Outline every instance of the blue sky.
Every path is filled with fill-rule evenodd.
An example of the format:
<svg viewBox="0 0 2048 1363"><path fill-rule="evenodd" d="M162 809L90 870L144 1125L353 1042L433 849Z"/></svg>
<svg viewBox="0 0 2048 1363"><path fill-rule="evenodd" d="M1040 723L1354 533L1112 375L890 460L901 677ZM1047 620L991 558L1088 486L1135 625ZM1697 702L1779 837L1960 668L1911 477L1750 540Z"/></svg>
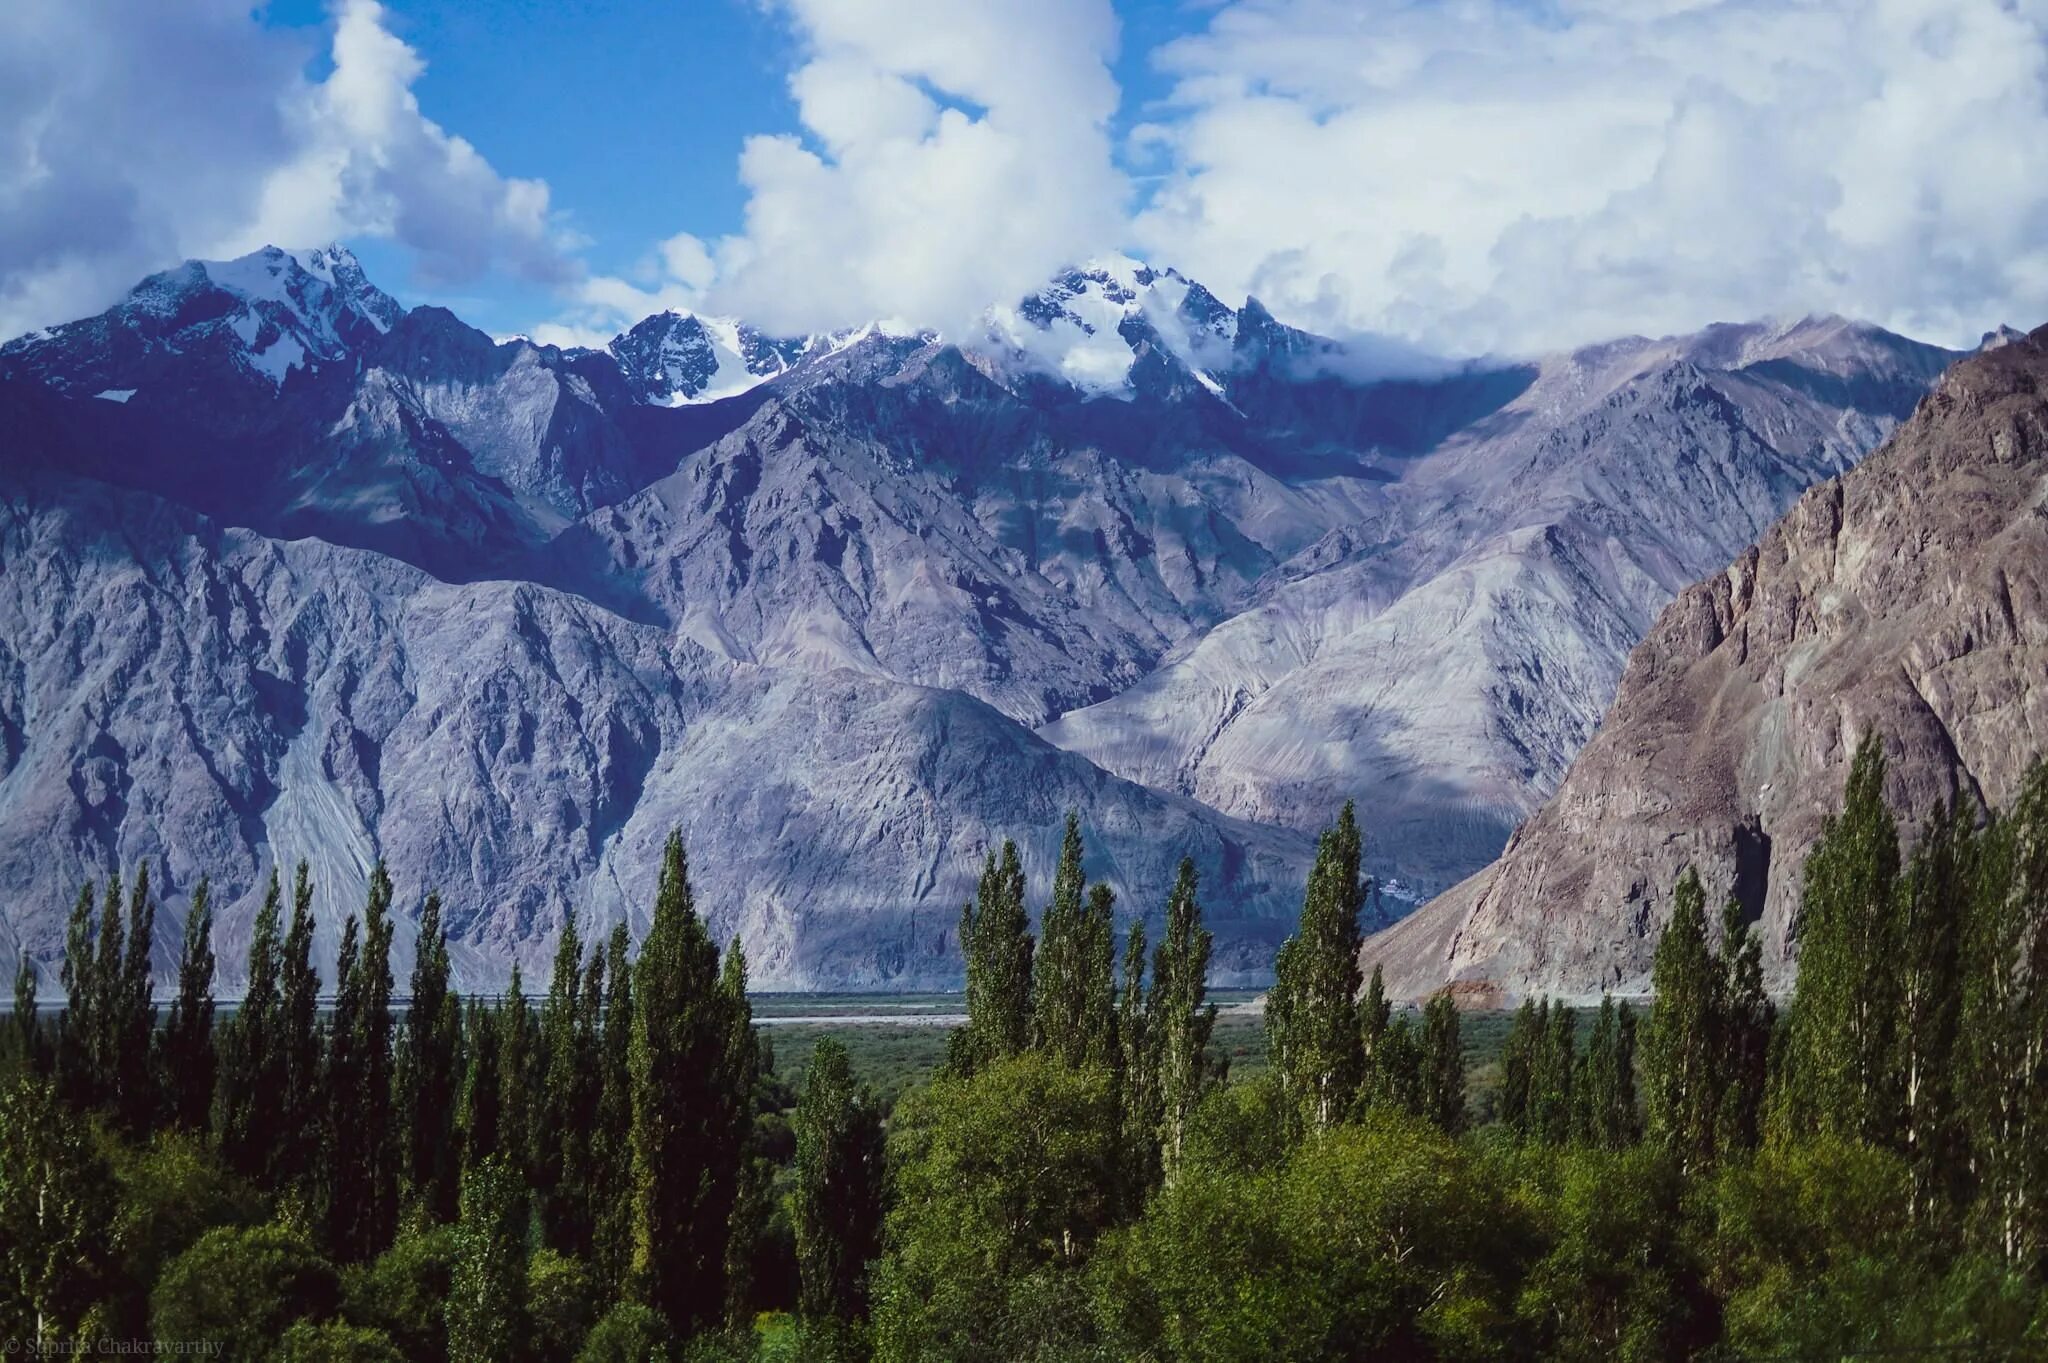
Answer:
<svg viewBox="0 0 2048 1363"><path fill-rule="evenodd" d="M801 56L801 42L785 15L752 0L496 0L487 6L461 0L387 0L388 27L427 59L426 71L413 87L424 111L471 142L503 173L544 178L572 229L590 239L582 253L596 271L629 273L655 242L682 228L708 239L739 230L746 196L735 172L744 138L755 133L803 131L786 82ZM498 271L461 293L415 285L406 248L391 240L367 237L353 243L367 270L405 302L442 302L482 328L500 333L527 329L552 310L549 290ZM1114 126L1119 144L1134 124L1158 112L1173 87L1151 58L1167 40L1199 31L1213 4L1147 0L1117 5L1122 37L1113 69L1123 94ZM276 0L263 16L266 25L299 35L308 45L308 70L322 76L331 65L320 50L330 11L324 0Z"/></svg>
<svg viewBox="0 0 2048 1363"><path fill-rule="evenodd" d="M1373 334L1445 354L1526 354L1632 333L1669 334L1720 321L1835 311L1950 345L2048 317L2048 0L702 0L11 0L0 7L0 337L99 311L145 274L185 259L343 240L405 301L443 303L486 330L591 345L661 306L734 314L790 334L892 319L959 333L1063 266L1120 250L1181 269L1233 303L1255 294L1282 319L1333 334Z"/></svg>

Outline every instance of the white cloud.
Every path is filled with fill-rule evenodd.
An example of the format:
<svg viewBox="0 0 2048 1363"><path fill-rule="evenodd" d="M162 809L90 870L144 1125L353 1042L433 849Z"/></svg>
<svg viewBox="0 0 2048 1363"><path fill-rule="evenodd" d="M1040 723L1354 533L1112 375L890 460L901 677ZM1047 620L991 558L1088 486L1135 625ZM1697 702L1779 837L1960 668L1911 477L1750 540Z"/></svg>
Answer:
<svg viewBox="0 0 2048 1363"><path fill-rule="evenodd" d="M376 0L343 0L334 13L330 74L316 83L305 75L311 51L300 37L255 23L247 0L195 0L137 6L120 0L15 0L0 7L0 335L93 313L145 274L187 257L235 255L269 242L296 247L343 237L390 237L413 250L423 282L446 285L499 267L547 283L572 280L578 271L550 217L547 187L539 181L502 178L470 144L425 117L410 89L424 68L419 55L390 32Z"/></svg>
<svg viewBox="0 0 2048 1363"><path fill-rule="evenodd" d="M1178 80L1176 117L1148 124L1138 142L1166 171L1134 229L1137 245L1225 294L1255 292L1283 318L1328 329L1367 329L1454 351L1537 350L1627 332L1685 330L1709 321L1820 309L1859 315L1923 336L1961 343L1998 320L2041 321L2048 300L2048 3L2026 0L1564 0L1548 9L1511 0L1355 5L1338 0L1238 0L1158 58Z"/></svg>
<svg viewBox="0 0 2048 1363"><path fill-rule="evenodd" d="M717 267L704 302L776 331L805 332L852 326L885 316L951 331L995 301L1028 293L1059 268L1116 243L1125 223L1127 183L1114 166L1107 127L1120 94L1107 66L1115 51L1119 26L1106 0L789 0L787 9L807 53L789 83L811 143L794 136L754 136L745 143L739 174L749 194L743 229L670 274L677 284L702 286L703 265Z"/></svg>

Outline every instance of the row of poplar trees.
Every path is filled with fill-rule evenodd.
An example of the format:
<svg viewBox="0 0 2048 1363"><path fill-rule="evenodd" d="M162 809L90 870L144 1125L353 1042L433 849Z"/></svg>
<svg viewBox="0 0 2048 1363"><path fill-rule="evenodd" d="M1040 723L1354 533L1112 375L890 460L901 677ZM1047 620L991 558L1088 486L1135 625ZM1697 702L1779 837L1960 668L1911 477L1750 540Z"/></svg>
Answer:
<svg viewBox="0 0 2048 1363"><path fill-rule="evenodd" d="M1321 834L1296 934L1283 943L1274 963L1275 982L1265 1002L1269 1062L1280 1084L1285 1117L1296 1134L1325 1129L1383 1106L1428 1119L1450 1135L1464 1131L1468 1123L1464 1048L1458 1011L1448 994L1439 994L1423 1009L1419 1027L1406 1015L1395 1017L1378 967L1366 985L1360 968L1361 919L1374 890L1362 873L1362 839L1352 803L1347 802L1335 824Z"/></svg>
<svg viewBox="0 0 2048 1363"><path fill-rule="evenodd" d="M1119 988L1113 890L1106 883L1086 884L1078 816L1070 812L1039 934L1032 936L1021 857L1013 841L987 855L974 900L964 907L958 933L966 965L966 1022L949 1040L945 1070L960 1079L1027 1052L1043 1053L1071 1067L1101 1067L1113 1076L1125 1170L1125 1197L1135 1204L1159 1178L1171 1178L1178 1165L1189 1120L1205 1094L1225 1078L1225 1062L1208 1048L1217 1010L1205 999L1213 936L1203 927L1193 860L1180 862L1146 983L1148 937L1143 919L1132 922L1123 949Z"/></svg>
<svg viewBox="0 0 2048 1363"><path fill-rule="evenodd" d="M451 1354L502 1360L518 1357L527 1253L539 1245L585 1263L599 1299L651 1310L680 1338L718 1327L741 1308L757 1219L765 1218L765 1171L749 1156L761 1063L737 941L721 956L693 902L681 838L668 839L651 924L634 960L623 924L586 956L572 917L564 924L549 990L536 1011L525 999L516 968L505 999L466 1002L454 991L439 896L426 897L404 1018L393 1011L391 881L380 864L371 875L366 908L343 927L332 1006L323 1008L313 950L313 888L302 862L286 906L275 872L254 921L243 1002L216 1026L208 886L196 887L170 1016L159 1028L149 969L154 910L146 871L97 897L88 886L71 918L62 973L66 1001L53 1029L37 1024L34 975L25 961L16 980L15 1043L35 1084L76 1112L98 1115L132 1138L174 1126L199 1136L338 1262L365 1262L389 1247L402 1225L457 1225L456 1283L447 1305ZM852 1082L843 1051L826 1047L798 1113L795 1231L806 1308L849 1315L880 1225L880 1117ZM37 1336L67 1315L55 1286L32 1304Z"/></svg>

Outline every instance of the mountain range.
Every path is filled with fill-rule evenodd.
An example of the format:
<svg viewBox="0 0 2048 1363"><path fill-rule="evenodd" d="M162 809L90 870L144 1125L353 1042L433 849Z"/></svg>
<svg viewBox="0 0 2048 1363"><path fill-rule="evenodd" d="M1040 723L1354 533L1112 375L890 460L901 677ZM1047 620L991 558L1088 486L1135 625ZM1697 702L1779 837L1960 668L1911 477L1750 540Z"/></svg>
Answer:
<svg viewBox="0 0 2048 1363"><path fill-rule="evenodd" d="M1474 1000L1643 992L1680 872L1695 868L1712 901L1732 897L1758 929L1767 981L1788 988L1796 963L1804 861L1841 797L1852 753L1874 734L1888 759L1884 793L1908 846L1938 801L1973 812L2009 808L2029 761L2048 751L2048 327L2026 336L2006 332L1946 374L1889 444L1851 471L1811 489L1755 543L1678 595L1631 656L1611 710L1552 798L1517 831L1497 861L1365 946L1397 994L1418 998L1449 984Z"/></svg>
<svg viewBox="0 0 2048 1363"><path fill-rule="evenodd" d="M1808 487L1847 471L1909 413L1953 354L1838 317L1736 325L1522 361L1439 362L1309 335L1176 274L1118 258L1066 272L962 342L877 324L839 335L776 339L735 320L660 313L594 351L494 340L439 307L401 308L344 249L276 251L156 274L105 313L0 345L0 946L53 960L76 884L149 858L167 889L158 942L167 961L191 886L211 874L229 976L270 864L309 858L320 887L324 950L382 856L406 898L442 889L463 983L484 988L544 959L564 917L643 924L661 837L682 827L713 929L746 942L757 981L774 986L917 986L956 980L955 917L989 846L1015 835L1038 886L1071 806L1125 915L1156 914L1182 854L1200 866L1221 979L1259 979L1296 909L1316 827L1356 798L1388 918L1483 866L1565 775L1660 607L1762 534Z"/></svg>

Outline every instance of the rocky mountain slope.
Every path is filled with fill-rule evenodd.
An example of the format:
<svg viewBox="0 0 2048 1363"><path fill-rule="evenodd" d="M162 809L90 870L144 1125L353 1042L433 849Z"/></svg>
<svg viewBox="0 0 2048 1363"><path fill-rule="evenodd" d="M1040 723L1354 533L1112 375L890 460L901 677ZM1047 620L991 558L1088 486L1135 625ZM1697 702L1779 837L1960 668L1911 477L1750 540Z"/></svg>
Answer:
<svg viewBox="0 0 2048 1363"><path fill-rule="evenodd" d="M1309 829L1343 798L1358 798L1382 870L1432 894L1483 863L1554 788L1611 699L1627 652L1674 593L1752 540L1814 482L1847 469L1911 407L1950 354L1837 319L1809 319L1793 326L1724 327L1677 341L1616 343L1546 360L1514 400L1410 460L1367 516L1334 532L1260 582L1251 602L1127 691L1043 728L1045 736L1137 781L1176 790L1245 818Z"/></svg>
<svg viewBox="0 0 2048 1363"><path fill-rule="evenodd" d="M1956 364L1886 447L1849 473L1814 488L1733 563L1683 591L1631 655L1612 709L1551 800L1516 834L1496 863L1366 945L1367 959L1384 961L1397 988L1416 996L1449 982L1497 996L1641 990L1679 871L1695 865L1712 898L1733 894L1760 923L1768 972L1783 984L1797 954L1792 930L1804 858L1839 796L1851 752L1867 732L1882 736L1889 764L1886 794L1908 834L1937 800L1961 798L1980 807L2007 803L2027 760L2048 749L2048 327Z"/></svg>
<svg viewBox="0 0 2048 1363"><path fill-rule="evenodd" d="M1151 910L1182 850L1202 862L1224 969L1255 973L1296 903L1310 831L1350 794L1367 806L1374 868L1427 888L1483 863L1593 725L1622 654L1670 590L1756 532L1804 486L1855 461L1911 403L1945 353L1839 320L1621 343L1533 364L1455 365L1357 354L1136 261L1099 261L990 316L988 335L965 347L885 327L779 341L736 322L663 313L595 352L491 340L440 308L399 309L344 252L267 252L158 274L105 315L0 345L0 891L0 939L51 957L76 880L143 857L170 857L168 933L199 870L214 870L226 940L243 929L269 860L314 855L342 906L379 853L406 883L449 893L468 980L489 985L517 958L542 960L565 911L597 928L639 903L648 846L673 821L691 835L720 931L740 930L768 983L917 983L949 978L956 905L988 840L1012 833L1048 857L1066 803L1077 804L1128 911Z"/></svg>

